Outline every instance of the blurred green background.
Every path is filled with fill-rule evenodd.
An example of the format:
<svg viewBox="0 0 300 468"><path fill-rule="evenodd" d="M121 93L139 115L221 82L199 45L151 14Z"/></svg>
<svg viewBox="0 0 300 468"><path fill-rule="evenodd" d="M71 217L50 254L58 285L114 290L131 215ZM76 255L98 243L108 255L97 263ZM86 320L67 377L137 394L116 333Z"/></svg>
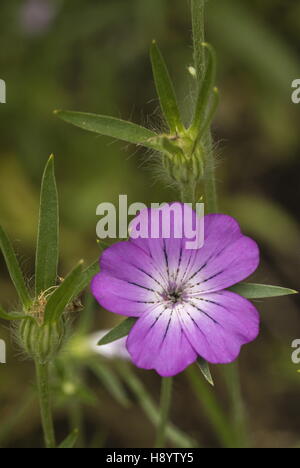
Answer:
<svg viewBox="0 0 300 468"><path fill-rule="evenodd" d="M32 280L40 181L43 168L50 153L55 153L61 212L61 276L81 258L92 261L99 255L99 248L96 244L96 207L101 201L117 202L118 194L128 194L129 202L140 201L147 203L174 200L177 195L153 178L151 158L142 150L87 133L59 121L53 114L53 109L71 109L112 115L160 129L161 122L148 55L149 43L156 38L166 56L186 119L190 118L193 86L186 67L192 64L191 31L189 2L184 0L6 0L0 4L0 77L7 83L7 104L0 106L0 219L16 245L28 281ZM253 280L299 289L300 248L299 176L300 168L300 107L291 103L291 81L300 77L300 4L295 0L210 0L207 4L207 39L215 45L219 59L218 83L221 93L221 103L214 126L217 160L217 175L222 210L238 218L246 232L258 240L262 253L262 265ZM258 340L244 349L240 359L243 395L248 415L252 446L257 447L294 447L300 445L300 375L291 360L291 342L300 336L299 297L257 301L262 318L262 331ZM9 337L8 327L4 323L0 330L0 337L9 343L8 364L0 366L0 445L6 447L38 447L41 443L37 404L26 397L33 385L33 370L30 362L23 361ZM125 409L87 373L86 378L98 398L96 406L84 401L83 416L88 444L110 447L148 447L153 437L153 429L129 391L130 407ZM176 381L172 418L178 426L206 446L219 447L221 443L201 403L196 399L186 375L182 375ZM16 297L2 258L0 258L0 301L5 307L16 308ZM93 330L107 328L118 322L118 317L96 307L92 326ZM216 393L226 415L231 412L221 369L215 367ZM137 372L155 400L159 394L159 379L153 372ZM67 424L65 412L58 406L56 416L59 431L63 434Z"/></svg>

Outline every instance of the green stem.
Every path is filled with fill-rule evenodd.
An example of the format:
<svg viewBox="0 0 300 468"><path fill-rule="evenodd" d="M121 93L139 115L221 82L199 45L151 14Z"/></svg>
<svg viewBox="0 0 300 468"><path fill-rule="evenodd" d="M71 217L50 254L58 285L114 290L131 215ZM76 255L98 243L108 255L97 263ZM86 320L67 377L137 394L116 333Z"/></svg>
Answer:
<svg viewBox="0 0 300 468"><path fill-rule="evenodd" d="M52 416L50 399L49 382L49 364L42 364L37 361L35 362L36 370L36 375L40 406L42 424L44 433L45 444L46 448L55 448L56 446L55 438L53 421Z"/></svg>
<svg viewBox="0 0 300 468"><path fill-rule="evenodd" d="M164 448L165 444L166 436L166 431L168 423L168 419L171 405L172 389L173 378L163 378L162 381L161 395L160 408L160 418L156 437L155 448Z"/></svg>
<svg viewBox="0 0 300 468"><path fill-rule="evenodd" d="M205 54L205 50L202 44L205 40L205 0L191 0L192 25L194 50L194 63L197 74L198 87L202 86L202 81L204 76L206 65ZM216 181L215 174L215 166L213 142L210 128L204 138L205 150L205 170L204 189L206 213L214 213L218 212L217 199Z"/></svg>
<svg viewBox="0 0 300 468"><path fill-rule="evenodd" d="M225 413L212 387L208 386L206 381L202 378L199 378L199 368L195 366L191 366L187 369L186 373L196 397L199 400L200 404L221 444L225 448L233 448L235 445L236 439L234 431L230 424L229 419Z"/></svg>
<svg viewBox="0 0 300 468"><path fill-rule="evenodd" d="M212 135L210 129L205 139L206 141L205 172L204 184L205 202L206 214L214 213L218 213L218 207L217 192L215 170L215 163L213 143Z"/></svg>
<svg viewBox="0 0 300 468"><path fill-rule="evenodd" d="M235 363L230 366L226 366L224 370L226 377L227 385L232 403L233 423L236 435L240 441L238 445L245 446L247 442L247 433L246 414L243 400L241 392L239 372ZM195 66L197 73L198 86L201 86L206 64L205 61L205 51L201 44L205 41L205 32L204 21L205 15L204 10L205 0L191 0L191 4L193 31L194 55ZM205 147L205 159L204 188L206 213L218 213L218 202L215 171L215 163L213 143L211 128L203 139Z"/></svg>
<svg viewBox="0 0 300 468"><path fill-rule="evenodd" d="M200 86L201 80L204 75L205 67L205 51L202 44L205 40L205 29L204 25L205 21L205 0L191 0L192 23L193 33L194 59L194 61L198 82Z"/></svg>
<svg viewBox="0 0 300 468"><path fill-rule="evenodd" d="M240 378L239 367L237 363L233 363L224 367L224 377L226 381L230 396L231 402L232 424L235 436L235 448L247 448L251 445L251 441L249 437L248 425L246 409L244 403L242 393Z"/></svg>
<svg viewBox="0 0 300 468"><path fill-rule="evenodd" d="M118 369L124 380L132 392L144 413L152 424L157 428L160 420L160 416L158 408L150 395L138 377L133 372L130 365L124 362L118 364ZM184 448L194 448L199 447L199 442L198 442L185 434L176 427L169 421L166 431L167 439L177 447Z"/></svg>
<svg viewBox="0 0 300 468"><path fill-rule="evenodd" d="M70 405L69 416L70 426L70 430L73 432L74 428L78 429L78 437L76 443L76 448L85 448L85 441L83 435L84 431L83 430L83 419L82 408L81 403L79 399L75 397L73 401L71 401Z"/></svg>

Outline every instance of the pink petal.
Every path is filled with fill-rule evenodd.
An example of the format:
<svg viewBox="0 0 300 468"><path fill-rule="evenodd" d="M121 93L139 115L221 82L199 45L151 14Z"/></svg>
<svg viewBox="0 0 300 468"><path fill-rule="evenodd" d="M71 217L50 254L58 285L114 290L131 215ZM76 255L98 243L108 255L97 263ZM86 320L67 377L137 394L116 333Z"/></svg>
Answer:
<svg viewBox="0 0 300 468"><path fill-rule="evenodd" d="M173 376L181 372L197 359L197 354L187 339L182 328L176 308L166 310L161 306L154 308L143 315L136 323L128 336L127 347L133 361L138 367L145 369L155 369L162 377L168 377Z"/></svg>
<svg viewBox="0 0 300 468"><path fill-rule="evenodd" d="M238 356L243 345L256 339L259 332L259 316L257 310L249 301L234 293L227 291L223 291L216 293L208 294L201 298L196 298L181 306L180 319L186 335L191 344L200 356L211 363L218 364L225 364L234 361Z"/></svg>

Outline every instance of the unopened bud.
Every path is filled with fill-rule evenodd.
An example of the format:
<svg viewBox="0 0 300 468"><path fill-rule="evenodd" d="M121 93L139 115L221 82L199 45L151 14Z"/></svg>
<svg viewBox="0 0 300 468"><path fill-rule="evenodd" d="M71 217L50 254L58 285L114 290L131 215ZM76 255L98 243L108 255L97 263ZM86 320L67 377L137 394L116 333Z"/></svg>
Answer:
<svg viewBox="0 0 300 468"><path fill-rule="evenodd" d="M60 319L56 322L40 324L34 319L26 319L19 323L18 335L19 341L27 355L31 358L38 361L42 364L49 362L58 354L62 347L66 333L66 327L63 319Z"/></svg>

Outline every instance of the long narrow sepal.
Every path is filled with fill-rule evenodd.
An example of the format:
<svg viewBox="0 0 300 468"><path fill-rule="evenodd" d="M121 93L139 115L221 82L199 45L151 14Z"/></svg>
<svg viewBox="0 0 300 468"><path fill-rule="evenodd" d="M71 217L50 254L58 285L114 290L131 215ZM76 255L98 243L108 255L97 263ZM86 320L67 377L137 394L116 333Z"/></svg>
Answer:
<svg viewBox="0 0 300 468"><path fill-rule="evenodd" d="M158 135L150 130L130 122L125 121L112 117L100 115L70 111L64 111L58 110L53 113L66 122L88 131L98 134L116 139L155 150L160 152L161 148L156 139Z"/></svg>
<svg viewBox="0 0 300 468"><path fill-rule="evenodd" d="M81 261L72 271L50 297L45 308L45 317L44 319L45 323L56 322L63 314L68 304L76 297L78 290L78 283L80 282L82 274L83 261Z"/></svg>
<svg viewBox="0 0 300 468"><path fill-rule="evenodd" d="M54 157L52 154L47 163L42 180L40 204L39 224L38 233L36 255L36 265L35 284L36 296L45 291L56 284L59 252L58 242L59 236L59 219L58 196L54 168Z"/></svg>
<svg viewBox="0 0 300 468"><path fill-rule="evenodd" d="M216 54L214 48L210 44L204 43L201 45L208 50L208 57L206 69L205 74L203 80L199 81L199 88L194 117L191 127L192 132L193 132L197 135L206 116L210 98L211 98L213 91L215 87L216 76L217 62Z"/></svg>
<svg viewBox="0 0 300 468"><path fill-rule="evenodd" d="M25 281L20 266L13 248L11 243L4 229L0 225L0 248L3 254L10 276L13 283L15 287L22 304L25 309L28 309L32 303L28 290L26 286Z"/></svg>
<svg viewBox="0 0 300 468"><path fill-rule="evenodd" d="M155 40L153 41L151 47L150 52L153 74L157 92L159 99L161 108L166 121L170 129L171 133L177 134L176 133L184 130L184 126L181 119L174 87L166 64L161 52Z"/></svg>
<svg viewBox="0 0 300 468"><path fill-rule="evenodd" d="M7 313L0 305L0 319L2 319L8 321L27 320L27 319L34 320L34 318L29 315L17 313Z"/></svg>
<svg viewBox="0 0 300 468"><path fill-rule="evenodd" d="M100 270L99 260L97 260L83 271L78 282L77 287L76 295L79 295L90 283L93 278Z"/></svg>
<svg viewBox="0 0 300 468"><path fill-rule="evenodd" d="M201 140L209 130L210 127L218 107L219 103L219 92L218 88L214 87L210 107L201 125L200 125L198 133L195 139L194 147L193 148L193 153Z"/></svg>

